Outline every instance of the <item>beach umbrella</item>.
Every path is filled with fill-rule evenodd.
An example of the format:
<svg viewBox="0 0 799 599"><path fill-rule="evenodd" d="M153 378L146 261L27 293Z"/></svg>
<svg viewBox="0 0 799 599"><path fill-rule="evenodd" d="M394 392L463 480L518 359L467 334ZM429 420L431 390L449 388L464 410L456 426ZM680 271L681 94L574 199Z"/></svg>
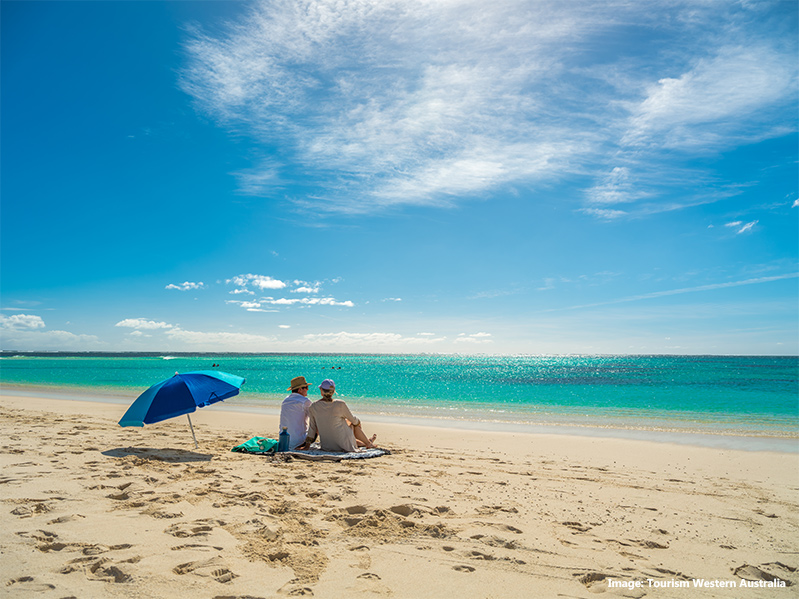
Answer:
<svg viewBox="0 0 799 599"><path fill-rule="evenodd" d="M177 373L172 377L152 386L141 394L130 406L119 422L119 426L142 426L155 423L184 414L187 415L196 449L198 446L189 414L199 407L205 407L238 394L245 379L235 375L219 371L196 371L182 374Z"/></svg>

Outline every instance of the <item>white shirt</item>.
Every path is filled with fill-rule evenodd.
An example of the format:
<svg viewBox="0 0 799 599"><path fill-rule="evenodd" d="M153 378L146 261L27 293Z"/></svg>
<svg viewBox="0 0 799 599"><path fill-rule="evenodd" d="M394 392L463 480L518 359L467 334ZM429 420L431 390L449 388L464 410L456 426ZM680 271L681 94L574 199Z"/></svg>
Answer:
<svg viewBox="0 0 799 599"><path fill-rule="evenodd" d="M298 393L292 393L284 399L281 405L280 420L280 432L285 426L290 436L289 445L291 450L304 443L307 435L309 423L309 408L312 402L306 397Z"/></svg>

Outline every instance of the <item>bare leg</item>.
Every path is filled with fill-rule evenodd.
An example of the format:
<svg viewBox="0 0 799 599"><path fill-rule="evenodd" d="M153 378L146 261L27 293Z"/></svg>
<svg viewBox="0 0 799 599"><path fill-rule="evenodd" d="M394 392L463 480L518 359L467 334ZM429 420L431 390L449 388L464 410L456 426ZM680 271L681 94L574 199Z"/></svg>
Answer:
<svg viewBox="0 0 799 599"><path fill-rule="evenodd" d="M373 443L377 437L373 434L371 438L367 438L360 424L356 425L352 425L353 432L355 436L357 445L360 447L365 447L370 449L376 447Z"/></svg>

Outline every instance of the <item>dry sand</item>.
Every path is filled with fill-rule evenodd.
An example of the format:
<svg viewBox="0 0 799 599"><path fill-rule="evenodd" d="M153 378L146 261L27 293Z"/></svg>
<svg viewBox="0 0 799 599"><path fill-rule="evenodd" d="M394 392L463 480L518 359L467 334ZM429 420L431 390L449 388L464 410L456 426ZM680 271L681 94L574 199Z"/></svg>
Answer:
<svg viewBox="0 0 799 599"><path fill-rule="evenodd" d="M568 597L795 597L799 588L799 455L725 450L631 440L555 435L467 432L452 429L364 423L393 454L375 459L325 463L232 453L229 448L255 435L274 436L276 417L228 412L216 405L192 415L201 449L194 450L185 417L135 430L115 424L127 406L15 396L1 396L0 553L2 594L11 597L121 597L264 598L288 596L433 598ZM742 579L764 583L777 577L786 587L740 587ZM735 588L695 587L695 579L717 584L735 584Z"/></svg>

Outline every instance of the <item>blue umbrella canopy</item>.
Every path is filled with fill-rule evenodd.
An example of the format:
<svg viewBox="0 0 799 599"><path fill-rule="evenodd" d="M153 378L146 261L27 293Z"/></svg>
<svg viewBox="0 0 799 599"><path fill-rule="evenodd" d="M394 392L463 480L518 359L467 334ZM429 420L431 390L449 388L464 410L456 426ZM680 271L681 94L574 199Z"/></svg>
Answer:
<svg viewBox="0 0 799 599"><path fill-rule="evenodd" d="M157 384L144 391L130 406L119 422L119 426L143 426L193 412L199 407L204 407L223 400L238 394L245 379L235 375L219 371L197 371L181 374L177 373L172 377Z"/></svg>

